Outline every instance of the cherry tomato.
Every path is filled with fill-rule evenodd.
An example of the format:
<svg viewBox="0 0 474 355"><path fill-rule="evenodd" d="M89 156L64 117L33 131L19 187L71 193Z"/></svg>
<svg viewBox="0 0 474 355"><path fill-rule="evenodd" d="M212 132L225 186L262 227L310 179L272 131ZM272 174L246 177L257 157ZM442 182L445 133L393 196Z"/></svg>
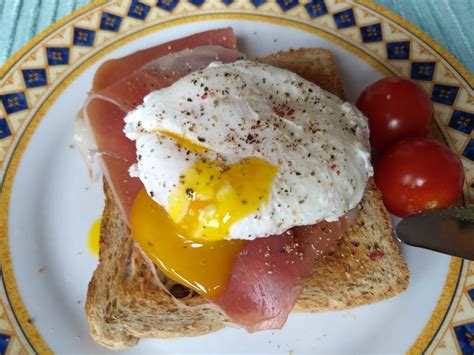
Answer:
<svg viewBox="0 0 474 355"><path fill-rule="evenodd" d="M388 77L377 81L366 88L362 93L357 101L356 106L368 117L370 132L370 140L371 144L374 148L383 150L397 142L406 138L419 136L422 137L426 136L429 131L432 122L433 110L432 104L430 98L424 89L416 83L408 79L396 77Z"/></svg>
<svg viewBox="0 0 474 355"><path fill-rule="evenodd" d="M458 157L447 147L435 141L424 138L410 138L397 143L386 151L379 161L375 171L375 181L382 194L384 204L390 212L400 217L404 217L421 211L438 208L446 208L453 204L459 197L464 183L464 173L462 165Z"/></svg>

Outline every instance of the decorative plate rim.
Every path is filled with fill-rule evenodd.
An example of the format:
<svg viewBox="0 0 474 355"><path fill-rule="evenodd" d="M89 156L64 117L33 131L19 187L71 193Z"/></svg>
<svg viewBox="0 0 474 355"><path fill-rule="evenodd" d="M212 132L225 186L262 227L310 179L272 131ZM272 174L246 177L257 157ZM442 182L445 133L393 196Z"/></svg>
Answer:
<svg viewBox="0 0 474 355"><path fill-rule="evenodd" d="M357 0L358 3L383 15L411 32L434 49L462 75L472 88L474 87L474 76L461 64L459 60L436 41L413 24L395 13L376 3L370 0ZM93 0L92 2L76 10L50 25L24 44L20 49L7 59L0 69L0 80L14 66L16 62L35 46L56 30L60 29L63 25L67 24L70 20L74 19L87 12L102 5L108 4L109 0ZM347 0L348 4L354 0Z"/></svg>
<svg viewBox="0 0 474 355"><path fill-rule="evenodd" d="M444 319L451 309L451 303L459 289L458 284L464 271L468 273L469 263L457 258L451 258L448 273L443 286L442 293L432 314L414 343L407 353L418 353L427 349L435 338L439 329L444 323ZM0 161L0 165L7 164L2 167L2 180L0 202L0 209L7 212L0 217L0 244L8 245L7 220L11 188L16 172L17 166L29 140L40 120L37 116L41 118L50 107L51 103L41 105L34 118L30 119L17 141L13 143L14 149L10 157L6 157L4 161ZM35 326L31 324L26 308L19 294L11 263L10 256L8 250L3 250L0 254L1 273L3 285L6 291L13 289L14 300L9 299L10 306L15 310L14 315L17 319L20 327L25 334L25 338L36 351L50 353L50 349ZM455 70L465 81L472 88L474 84L474 77L461 65L459 61L435 41L412 24L379 5L367 0L362 0L357 3L374 11L410 32L431 48ZM104 5L109 4L108 0L94 0L93 2L75 11L49 27L36 36L6 61L0 70L0 82L11 70L19 70L15 67L21 59L49 36L66 25L73 20ZM106 52L102 49L92 55L89 62L82 62L74 68L71 74L64 78L50 94L53 103L68 84L93 63L92 58L100 57L124 43L124 38L113 40ZM180 19L169 19L170 26L175 25ZM149 33L144 29L138 29L135 34ZM150 25L150 30L163 25L161 24ZM234 10L234 14L240 14L242 10ZM191 17L184 13L183 18ZM9 275L5 275L4 270L5 268ZM216 14L210 14L214 19ZM346 3L353 4L350 0ZM270 14L265 14L270 18ZM296 21L291 19L287 21Z"/></svg>

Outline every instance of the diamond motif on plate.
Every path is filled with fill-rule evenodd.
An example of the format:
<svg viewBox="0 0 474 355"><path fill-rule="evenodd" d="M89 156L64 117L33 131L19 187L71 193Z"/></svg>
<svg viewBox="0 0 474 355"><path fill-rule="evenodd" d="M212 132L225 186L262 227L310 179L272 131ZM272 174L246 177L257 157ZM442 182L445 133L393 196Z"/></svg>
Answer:
<svg viewBox="0 0 474 355"><path fill-rule="evenodd" d="M6 138L10 136L11 134L10 127L9 129L8 123L5 118L0 118L0 139Z"/></svg>
<svg viewBox="0 0 474 355"><path fill-rule="evenodd" d="M5 334L0 334L0 354L6 354L7 349L11 338L9 335Z"/></svg>
<svg viewBox="0 0 474 355"><path fill-rule="evenodd" d="M352 27L356 25L354 14L352 9L348 9L334 14L333 15L335 22L338 29L342 29Z"/></svg>
<svg viewBox="0 0 474 355"><path fill-rule="evenodd" d="M148 14L149 10L150 10L150 6L144 4L139 1L133 0L131 4L128 12L128 16L134 18L141 20L144 20Z"/></svg>
<svg viewBox="0 0 474 355"><path fill-rule="evenodd" d="M411 77L412 79L421 80L431 81L433 78L436 63L434 62L413 62L411 68Z"/></svg>
<svg viewBox="0 0 474 355"><path fill-rule="evenodd" d="M299 0L277 0L278 3L280 7L281 7L283 11L287 11L299 5Z"/></svg>
<svg viewBox="0 0 474 355"><path fill-rule="evenodd" d="M460 110L454 110L451 116L449 123L449 127L450 127L467 134L470 134L472 130L474 127L474 114L472 113L465 112Z"/></svg>
<svg viewBox="0 0 474 355"><path fill-rule="evenodd" d="M172 12L179 2L179 0L158 0L156 6L161 8L167 11Z"/></svg>
<svg viewBox="0 0 474 355"><path fill-rule="evenodd" d="M198 7L199 7L206 1L204 0L188 0L188 2Z"/></svg>
<svg viewBox="0 0 474 355"><path fill-rule="evenodd" d="M409 59L410 49L410 42L408 41L401 41L399 42L394 42L386 43L387 55L388 59L395 60L405 60Z"/></svg>
<svg viewBox="0 0 474 355"><path fill-rule="evenodd" d="M250 0L252 4L256 7L258 7L267 2L267 0Z"/></svg>
<svg viewBox="0 0 474 355"><path fill-rule="evenodd" d="M467 292L472 302L474 302L474 288L470 289L467 291Z"/></svg>
<svg viewBox="0 0 474 355"><path fill-rule="evenodd" d="M433 86L432 95L431 99L435 102L447 105L453 105L454 102L456 98L459 88L457 87L437 84Z"/></svg>
<svg viewBox="0 0 474 355"><path fill-rule="evenodd" d="M25 85L28 88L33 88L47 85L47 77L46 70L44 69L26 69L21 71L24 79Z"/></svg>
<svg viewBox="0 0 474 355"><path fill-rule="evenodd" d="M74 45L79 46L93 46L95 35L95 31L87 29L79 28L74 28L73 43Z"/></svg>
<svg viewBox="0 0 474 355"><path fill-rule="evenodd" d="M65 47L47 47L46 49L48 64L52 66L55 65L67 65L69 62L69 48Z"/></svg>
<svg viewBox="0 0 474 355"><path fill-rule="evenodd" d="M100 25L100 29L108 31L116 32L119 30L122 20L123 19L119 16L105 12L103 12L102 15Z"/></svg>
<svg viewBox="0 0 474 355"><path fill-rule="evenodd" d="M472 161L474 161L474 139L471 139L466 146L462 153L463 156L471 160Z"/></svg>
<svg viewBox="0 0 474 355"><path fill-rule="evenodd" d="M454 327L454 331L459 345L463 354L474 354L474 323L470 323L461 325Z"/></svg>
<svg viewBox="0 0 474 355"><path fill-rule="evenodd" d="M378 24L367 25L369 26L364 26L360 28L361 36L364 43L366 43L379 42L383 40L381 24L377 23Z"/></svg>
<svg viewBox="0 0 474 355"><path fill-rule="evenodd" d="M2 102L6 112L10 114L27 109L28 107L26 97L24 93L23 92L19 92L17 93L13 93L4 95L0 95L0 99Z"/></svg>
<svg viewBox="0 0 474 355"><path fill-rule="evenodd" d="M327 14L328 12L326 5L324 1L325 0L313 0L307 4L306 3L305 8L311 18L314 18L322 16Z"/></svg>

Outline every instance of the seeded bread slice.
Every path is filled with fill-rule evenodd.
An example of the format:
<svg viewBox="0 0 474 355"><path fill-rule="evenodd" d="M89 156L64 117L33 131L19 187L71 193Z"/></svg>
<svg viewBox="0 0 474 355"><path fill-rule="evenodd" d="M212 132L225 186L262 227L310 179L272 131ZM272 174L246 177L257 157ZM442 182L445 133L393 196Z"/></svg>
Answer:
<svg viewBox="0 0 474 355"><path fill-rule="evenodd" d="M164 277L148 259L134 241L108 186L104 183L105 198L106 202L101 227L99 264L89 284L86 306L86 312L92 337L102 346L112 349L119 349L133 346L141 337L162 338L203 335L224 327L227 318L219 310L200 296ZM400 255L398 247L393 239L390 217L383 204L379 193L372 180L366 188L364 197L358 207L359 213L356 220L334 251L318 264L304 286L304 290L294 310L311 312L337 310L378 301L396 295L407 288L409 275L407 267ZM258 60L275 66L291 70L306 78L315 82L323 88L343 98L342 86L330 51L316 48L310 48L277 53ZM176 295L183 304L176 303L170 293Z"/></svg>
<svg viewBox="0 0 474 355"><path fill-rule="evenodd" d="M302 48L300 49L291 49L288 51L283 51L277 52L262 58L257 59L258 61L277 67L291 71L312 82L315 83L325 90L330 92L342 99L345 97L342 82L337 70L332 51L320 48Z"/></svg>

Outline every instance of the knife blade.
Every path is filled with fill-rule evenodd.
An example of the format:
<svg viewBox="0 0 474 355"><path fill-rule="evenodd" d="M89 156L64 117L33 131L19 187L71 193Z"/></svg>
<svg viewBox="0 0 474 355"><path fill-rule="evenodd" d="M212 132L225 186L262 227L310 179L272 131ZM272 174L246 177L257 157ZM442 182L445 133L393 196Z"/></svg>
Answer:
<svg viewBox="0 0 474 355"><path fill-rule="evenodd" d="M452 207L454 208L443 209L424 212L407 217L400 221L395 230L395 236L401 242L409 245L423 248L471 260L474 260L474 208Z"/></svg>

